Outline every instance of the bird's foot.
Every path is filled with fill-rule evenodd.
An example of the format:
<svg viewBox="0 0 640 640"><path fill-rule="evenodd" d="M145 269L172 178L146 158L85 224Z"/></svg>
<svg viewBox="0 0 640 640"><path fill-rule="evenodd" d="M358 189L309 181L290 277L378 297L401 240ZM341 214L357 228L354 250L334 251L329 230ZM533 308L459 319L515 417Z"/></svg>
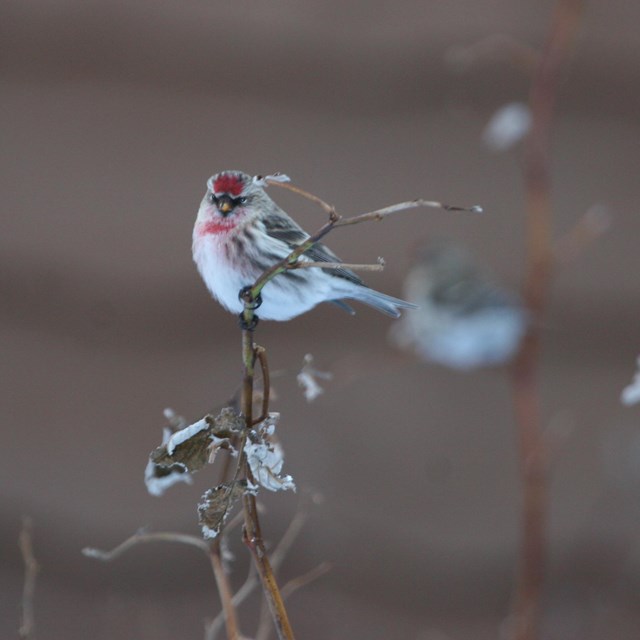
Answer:
<svg viewBox="0 0 640 640"><path fill-rule="evenodd" d="M252 287L250 286L245 286L240 290L239 294L239 298L245 305L248 309L254 310L260 307L262 303L262 298L260 294L259 294L254 298L251 297Z"/></svg>
<svg viewBox="0 0 640 640"><path fill-rule="evenodd" d="M238 317L239 321L240 328L244 331L254 331L257 326L259 321L259 317L257 315L253 314L249 322L245 319L244 312L241 312Z"/></svg>

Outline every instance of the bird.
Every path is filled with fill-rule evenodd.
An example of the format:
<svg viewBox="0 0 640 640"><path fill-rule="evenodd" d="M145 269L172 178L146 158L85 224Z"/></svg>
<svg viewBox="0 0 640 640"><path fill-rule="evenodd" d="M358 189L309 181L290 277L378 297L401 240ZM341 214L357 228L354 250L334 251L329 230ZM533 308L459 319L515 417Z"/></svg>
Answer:
<svg viewBox="0 0 640 640"><path fill-rule="evenodd" d="M403 318L391 327L390 340L398 346L412 351L422 359L459 370L469 370L508 362L516 353L529 324L528 315L517 295L497 284L486 268L479 266L466 248L451 241L432 241L417 251L415 262L405 278L404 295L419 306L419 310Z"/></svg>
<svg viewBox="0 0 640 640"><path fill-rule="evenodd" d="M226 309L232 313L241 314L245 305L239 296L240 292L253 285L262 273L286 257L310 236L282 209L266 193L264 179L240 171L226 170L213 175L207 182L207 189L198 211L193 231L193 258L200 274L211 295ZM356 312L344 300L354 300L368 305L389 316L396 318L400 316L400 309L411 309L416 305L369 288L352 270L339 266L290 269L278 274L265 285L260 296L260 319L286 321L303 314L323 302L332 302L352 314ZM318 242L299 256L299 262L342 263L340 259L322 243Z"/></svg>

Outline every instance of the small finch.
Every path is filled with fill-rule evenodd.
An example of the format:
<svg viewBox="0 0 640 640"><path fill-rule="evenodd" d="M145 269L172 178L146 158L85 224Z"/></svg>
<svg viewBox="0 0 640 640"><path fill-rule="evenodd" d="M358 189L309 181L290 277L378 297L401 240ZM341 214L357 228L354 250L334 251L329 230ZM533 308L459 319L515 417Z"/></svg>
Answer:
<svg viewBox="0 0 640 640"><path fill-rule="evenodd" d="M223 171L207 180L207 191L199 208L193 232L193 258L206 285L213 296L230 312L241 314L244 307L238 295L242 289L253 284L263 272L287 256L310 236L280 208L265 192L263 180L238 171ZM356 300L367 304L392 317L399 317L399 308L415 308L412 304L376 291L366 286L358 276L347 268L330 268L310 267L286 271L276 276L264 286L261 296L260 317L264 319L285 321L304 313L322 302L332 302L351 313L355 312L343 300ZM340 259L321 243L317 243L299 257L299 261L338 263Z"/></svg>
<svg viewBox="0 0 640 640"><path fill-rule="evenodd" d="M398 346L412 350L424 359L456 369L466 370L505 363L514 356L527 327L527 314L517 296L497 285L486 269L479 267L466 249L453 243L441 242L422 247L405 281L405 296L419 304L419 311L409 315L392 327L391 338Z"/></svg>

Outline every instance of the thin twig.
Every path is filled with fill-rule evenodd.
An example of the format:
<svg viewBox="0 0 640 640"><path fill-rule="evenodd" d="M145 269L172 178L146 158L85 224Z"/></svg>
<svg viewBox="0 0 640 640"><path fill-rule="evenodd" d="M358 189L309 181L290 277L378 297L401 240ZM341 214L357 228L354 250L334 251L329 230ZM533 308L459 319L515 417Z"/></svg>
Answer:
<svg viewBox="0 0 640 640"><path fill-rule="evenodd" d="M271 555L271 564L274 572L277 572L281 566L289 550L299 535L308 517L308 513L304 507L303 509L295 514L285 532L273 551ZM237 608L243 603L259 584L255 566L256 565L252 564L248 575L244 583L236 592L232 599L233 606ZM222 627L224 619L221 612L207 627L207 632L205 636L205 640L215 640L217 633Z"/></svg>
<svg viewBox="0 0 640 640"><path fill-rule="evenodd" d="M283 188L293 192L319 205L329 214L330 218L335 215L335 208L317 196L298 187L288 182L275 181L266 179L267 184Z"/></svg>
<svg viewBox="0 0 640 640"><path fill-rule="evenodd" d="M206 554L210 561L222 603L222 618L226 623L229 640L237 640L239 636L237 619L232 601L232 596L227 577L220 558L219 543L210 545L200 538L186 534L167 532L144 533L138 532L111 550L107 551L88 547L82 550L83 555L103 561L108 562L118 558L136 545L152 542L170 542L184 544L198 548Z"/></svg>
<svg viewBox="0 0 640 640"><path fill-rule="evenodd" d="M564 265L573 262L610 228L611 218L607 208L602 205L594 205L588 209L575 225L556 242L553 250L555 263Z"/></svg>
<svg viewBox="0 0 640 640"><path fill-rule="evenodd" d="M33 526L32 519L24 516L21 531L19 535L19 545L25 568L25 572L22 599L22 612L21 623L19 629L19 637L24 640L28 640L31 638L35 628L34 599L37 574L40 568L33 552L33 545L32 532Z"/></svg>
<svg viewBox="0 0 640 640"><path fill-rule="evenodd" d="M540 407L540 400L537 379L540 350L540 320L546 309L551 280L552 267L550 141L553 116L560 78L577 29L582 8L582 0L559 0L552 23L551 32L539 62L531 88L530 103L532 126L525 143L524 171L527 205L528 270L523 292L525 301L533 319L512 368L515 413L520 439L519 449L523 494L522 536L519 567L513 611L513 639L518 640L535 640L538 636L540 605L546 555L546 525L548 504L546 471L547 461Z"/></svg>
<svg viewBox="0 0 640 640"><path fill-rule="evenodd" d="M247 599L259 584L255 566L252 562L249 567L249 571L246 579L242 586L236 591L231 600L231 605L237 610L242 603ZM222 610L216 617L206 623L205 628L205 640L216 640L218 634L222 628L225 622L224 612Z"/></svg>
<svg viewBox="0 0 640 640"><path fill-rule="evenodd" d="M296 591L316 580L330 571L333 567L332 563L328 562L323 562L302 575L292 579L283 586L282 589L283 598L287 599Z"/></svg>
<svg viewBox="0 0 640 640"><path fill-rule="evenodd" d="M243 520L240 513L226 525L222 525L218 536L211 542L209 555L221 602L221 610L220 614L222 621L226 626L228 639L237 640L240 636L239 625L235 606L233 602L233 594L229 580L222 558L221 544L223 533L227 533ZM227 481L231 471L231 456L227 455L220 473L220 484ZM224 516L222 522L224 523Z"/></svg>
<svg viewBox="0 0 640 640"><path fill-rule="evenodd" d="M482 213L483 209L478 205L474 205L470 207L464 207L442 203L437 201L432 201L421 199L416 199L409 201L395 204L373 211L346 218L342 218L336 222L335 226L338 227L351 225L369 221L378 221L392 214L415 208L433 208L448 211L454 211L478 213Z"/></svg>
<svg viewBox="0 0 640 640"><path fill-rule="evenodd" d="M298 261L293 264L287 265L287 269L321 268L326 269L349 269L355 271L384 271L385 265L381 263L373 264L355 264L336 262L334 263L330 262Z"/></svg>
<svg viewBox="0 0 640 640"><path fill-rule="evenodd" d="M235 606L233 604L233 596L227 575L224 569L221 557L219 539L211 547L209 555L221 602L223 615L226 626L227 634L227 640L239 640L240 636Z"/></svg>
<svg viewBox="0 0 640 640"><path fill-rule="evenodd" d="M260 417L252 422L253 425L258 424L263 421L266 420L269 414L270 388L270 378L267 360L266 351L267 350L257 344L254 348L255 354L257 359L260 364L263 384L262 401L262 407Z"/></svg>
<svg viewBox="0 0 640 640"><path fill-rule="evenodd" d="M336 227L348 226L365 222L381 220L389 215L410 209L424 207L442 209L448 211L464 211L476 213L480 213L484 210L478 204L470 207L462 207L429 200L418 199L392 205L373 211L346 218L337 214L334 208L316 196L287 183L274 182L268 181L269 183L298 193L304 197L320 204L329 214L329 220L313 234L295 248L288 256L277 262L264 272L244 295L243 299L245 303L244 320L249 325L253 319L255 309L254 304L266 284L275 277L288 269L295 268L299 257L307 251L328 234Z"/></svg>
<svg viewBox="0 0 640 640"><path fill-rule="evenodd" d="M202 551L208 556L210 551L209 545L202 539L192 535L169 532L156 532L150 533L138 532L130 537L110 551L106 551L95 548L87 547L82 550L83 555L103 561L108 562L117 558L136 545L152 542L170 542L184 544L196 547Z"/></svg>
<svg viewBox="0 0 640 640"><path fill-rule="evenodd" d="M310 570L304 574L292 579L283 585L281 590L283 598L285 601L296 591L321 577L330 571L333 565L328 562L324 562ZM255 636L255 640L268 640L270 633L270 629L268 617L263 610L261 613L259 626Z"/></svg>

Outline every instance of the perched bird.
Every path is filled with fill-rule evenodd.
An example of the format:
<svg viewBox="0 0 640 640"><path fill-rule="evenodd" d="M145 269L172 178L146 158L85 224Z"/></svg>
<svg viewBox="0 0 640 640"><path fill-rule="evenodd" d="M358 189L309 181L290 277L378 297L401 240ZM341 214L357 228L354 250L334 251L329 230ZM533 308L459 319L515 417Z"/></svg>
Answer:
<svg viewBox="0 0 640 640"><path fill-rule="evenodd" d="M527 315L517 296L496 285L488 273L478 267L466 249L452 243L438 243L429 245L418 252L416 262L407 275L404 288L405 296L419 306L419 310L406 316L392 327L391 338L398 346L412 350L424 359L456 369L467 370L506 362L514 355L525 332L527 324Z"/></svg>
<svg viewBox="0 0 640 640"><path fill-rule="evenodd" d="M263 180L238 171L224 171L211 177L207 182L207 191L200 205L193 232L193 258L206 285L213 296L230 312L239 313L244 309L239 294L242 289L253 284L263 272L288 255L310 236L280 208L265 192ZM284 271L266 284L261 295L260 318L283 321L293 318L326 301L332 302L350 312L355 313L343 300L357 300L393 317L399 317L399 308L414 308L412 304L376 291L366 286L358 276L349 269L311 267ZM338 263L340 259L321 243L317 243L300 256L299 261Z"/></svg>

